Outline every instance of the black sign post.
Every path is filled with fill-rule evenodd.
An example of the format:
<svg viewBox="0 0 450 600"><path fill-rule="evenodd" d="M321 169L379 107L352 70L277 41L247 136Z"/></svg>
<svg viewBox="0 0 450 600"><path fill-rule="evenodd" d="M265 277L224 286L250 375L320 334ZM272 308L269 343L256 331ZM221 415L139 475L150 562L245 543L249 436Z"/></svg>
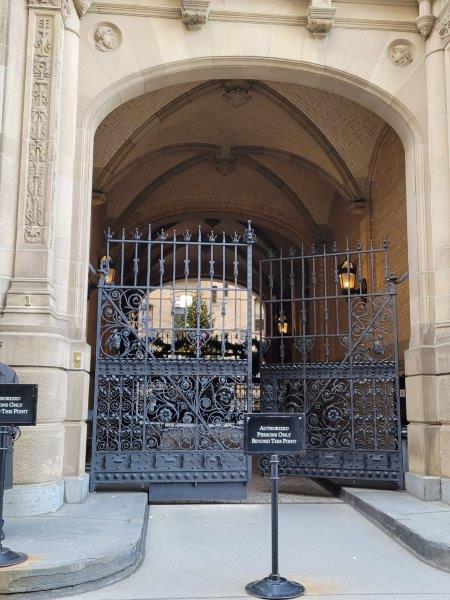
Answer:
<svg viewBox="0 0 450 600"><path fill-rule="evenodd" d="M0 384L0 567L6 567L21 563L29 559L26 554L3 547L2 542L4 538L3 526L4 522L3 515L3 507L5 483L5 470L7 453L12 452L14 440L20 433L19 426L36 425L37 395L37 386L29 384Z"/></svg>
<svg viewBox="0 0 450 600"><path fill-rule="evenodd" d="M304 433L304 414L257 413L245 415L245 451L250 454L270 454L271 476L271 509L272 541L272 569L270 575L262 579L249 583L245 588L248 594L262 599L279 600L294 598L300 596L305 592L305 588L299 583L288 580L279 574L278 546L278 503L279 481L279 454L300 454L305 452Z"/></svg>

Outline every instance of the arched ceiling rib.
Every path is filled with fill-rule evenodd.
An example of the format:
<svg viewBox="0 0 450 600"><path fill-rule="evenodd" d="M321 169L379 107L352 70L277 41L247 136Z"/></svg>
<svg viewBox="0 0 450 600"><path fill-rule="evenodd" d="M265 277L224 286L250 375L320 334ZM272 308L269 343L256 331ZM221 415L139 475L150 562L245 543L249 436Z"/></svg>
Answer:
<svg viewBox="0 0 450 600"><path fill-rule="evenodd" d="M182 114L187 105L192 107L206 96L211 96L219 104L213 108L214 114L223 114L228 110L232 118L237 118L245 113L245 107L238 110L227 105L222 99L223 87L223 82L207 82L199 85L194 89L183 93L151 115L144 121L140 120L134 131L123 143L98 176L95 183L95 188L104 188L108 186L111 175L130 161L136 158L136 148L141 155L140 144L144 145L144 138L153 132L152 139L156 134L156 130L166 120L175 115L181 120L177 129L177 135L186 123L191 123L194 119L190 116L183 121ZM354 199L361 195L355 179L337 150L329 141L311 119L275 90L259 82L252 82L251 93L255 96L249 103L247 108L253 112L244 116L245 122L255 119L255 112L252 107L262 98L292 118L294 125L298 127L297 136L306 135L312 138L313 143L299 145L303 146L304 157L319 165L321 159L330 174L338 175ZM268 114L267 122L259 130L273 136L277 132L269 130L276 124L281 128L282 116L274 114ZM310 152L314 144L323 150L324 154L320 160L319 155ZM203 124L199 131L200 135L204 137L206 124L203 120ZM104 133L100 129L97 135L100 145ZM289 136L290 129L289 125L284 135ZM171 123L170 129L174 129L175 123ZM125 109L119 107L118 111ZM289 150L288 146L284 149Z"/></svg>
<svg viewBox="0 0 450 600"><path fill-rule="evenodd" d="M276 82L232 82L249 92L248 102L236 107L226 102L224 96L231 82L215 81L190 84L181 84L146 94L125 103L106 117L97 130L94 147L94 187L105 192L107 200L106 215L120 225L130 226L149 222L182 222L185 215L223 215L227 220L256 216L267 239L260 247L277 246L281 230L294 239L326 240L333 225L334 214L347 203L367 195L370 188L371 162L387 125L376 115L355 103L331 93L315 89ZM229 157L230 174L220 174L219 157ZM271 222L274 226L270 234L266 224Z"/></svg>
<svg viewBox="0 0 450 600"><path fill-rule="evenodd" d="M204 152L193 156L178 164L163 173L142 190L126 208L118 218L118 222L122 223L126 226L144 203L151 204L151 196L162 186L185 171L208 161L211 162L211 154ZM322 233L304 203L292 189L270 169L249 156L241 156L240 161L247 165L271 183L275 187L276 187L285 198L298 218L303 220L311 230L316 237L322 237ZM223 175L216 173L215 176L223 178Z"/></svg>

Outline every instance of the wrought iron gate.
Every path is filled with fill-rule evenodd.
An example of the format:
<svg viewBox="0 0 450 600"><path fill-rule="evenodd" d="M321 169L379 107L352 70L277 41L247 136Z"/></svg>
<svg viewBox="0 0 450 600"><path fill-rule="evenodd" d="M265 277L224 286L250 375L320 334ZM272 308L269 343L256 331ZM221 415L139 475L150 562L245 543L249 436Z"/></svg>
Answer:
<svg viewBox="0 0 450 600"><path fill-rule="evenodd" d="M265 321L261 345L261 404L264 411L305 411L307 426L307 453L305 457L287 456L283 462L284 473L315 477L372 479L401 483L402 476L399 402L395 280L389 270L387 241L379 248L363 249L360 244L351 250L348 246L340 251L335 244L331 249L293 250L286 256L272 257L260 262L261 323ZM269 466L262 460L263 470Z"/></svg>
<svg viewBox="0 0 450 600"><path fill-rule="evenodd" d="M243 413L247 412L252 383L252 247L255 237L250 221L243 235L217 236L212 232L202 236L202 232L167 235L163 230L154 236L150 228L145 237L138 230L117 239L109 230L99 287L91 487L132 485L150 489L150 496L157 499L217 499L245 497L248 474L248 462L243 451Z"/></svg>

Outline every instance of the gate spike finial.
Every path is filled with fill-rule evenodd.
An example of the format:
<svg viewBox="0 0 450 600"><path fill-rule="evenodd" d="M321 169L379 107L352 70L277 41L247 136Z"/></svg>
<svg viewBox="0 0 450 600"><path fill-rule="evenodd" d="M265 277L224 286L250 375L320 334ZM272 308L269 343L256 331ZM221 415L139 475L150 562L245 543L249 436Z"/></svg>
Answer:
<svg viewBox="0 0 450 600"><path fill-rule="evenodd" d="M122 239L126 239L125 227L123 227L122 230Z"/></svg>
<svg viewBox="0 0 450 600"><path fill-rule="evenodd" d="M338 248L337 243L335 240L332 245L332 251L333 253L337 253L338 252Z"/></svg>
<svg viewBox="0 0 450 600"><path fill-rule="evenodd" d="M148 227L148 240L151 240L152 238L152 232L151 225L149 222Z"/></svg>
<svg viewBox="0 0 450 600"><path fill-rule="evenodd" d="M243 238L244 240L247 244L251 244L255 242L256 240L256 235L254 229L253 229L251 220L249 219L247 222L247 227L245 231L244 232Z"/></svg>
<svg viewBox="0 0 450 600"><path fill-rule="evenodd" d="M198 241L201 241L202 239L202 234L201 227L199 224L198 229Z"/></svg>
<svg viewBox="0 0 450 600"><path fill-rule="evenodd" d="M114 231L112 231L110 226L108 226L108 228L106 232L105 233L105 238L108 239L112 239L114 236Z"/></svg>
<svg viewBox="0 0 450 600"><path fill-rule="evenodd" d="M183 236L184 241L188 242L189 241L191 240L191 236L192 237L190 232L189 229L186 229Z"/></svg>

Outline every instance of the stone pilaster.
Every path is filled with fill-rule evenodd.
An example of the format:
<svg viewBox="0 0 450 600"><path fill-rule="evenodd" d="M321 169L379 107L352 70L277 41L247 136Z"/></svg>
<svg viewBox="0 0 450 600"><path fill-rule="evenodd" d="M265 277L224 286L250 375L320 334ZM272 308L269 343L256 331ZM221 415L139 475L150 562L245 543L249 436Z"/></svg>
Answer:
<svg viewBox="0 0 450 600"><path fill-rule="evenodd" d="M427 271L418 274L413 283L420 302L429 305L430 323L421 323L422 340L418 340L416 334L414 342L405 355L407 378L407 397L409 425L409 472L406 480L407 490L424 499L435 499L442 479L450 477L450 254L450 188L449 165L449 89L450 75L449 52L449 19L448 10L438 17L436 24L426 43L426 63L428 106L428 152L430 175L428 202L429 225L427 239L418 240L418 244L426 248L430 267ZM417 299L411 302L413 312Z"/></svg>
<svg viewBox="0 0 450 600"><path fill-rule="evenodd" d="M68 405L68 389L85 389L87 366L74 360L76 350L69 338L68 304L70 267L75 126L77 97L78 52L78 18L72 0L29 0L26 57L22 127L22 150L20 184L18 200L14 273L0 324L4 344L1 358L16 368L22 382L38 383L38 423L36 428L28 428L17 442L15 452L15 486L6 498L7 513L34 514L57 509L64 500L64 475L78 477L84 474L85 409L81 395L77 408ZM67 439L71 439L71 448L79 448L77 457L67 451Z"/></svg>
<svg viewBox="0 0 450 600"><path fill-rule="evenodd" d="M24 315L40 313L42 318L55 316L56 307L52 281L55 226L55 205L61 98L60 82L61 78L63 34L64 30L62 6L60 0L29 0L27 56L24 97L22 152L14 278L8 294L4 312L3 327L23 322Z"/></svg>

